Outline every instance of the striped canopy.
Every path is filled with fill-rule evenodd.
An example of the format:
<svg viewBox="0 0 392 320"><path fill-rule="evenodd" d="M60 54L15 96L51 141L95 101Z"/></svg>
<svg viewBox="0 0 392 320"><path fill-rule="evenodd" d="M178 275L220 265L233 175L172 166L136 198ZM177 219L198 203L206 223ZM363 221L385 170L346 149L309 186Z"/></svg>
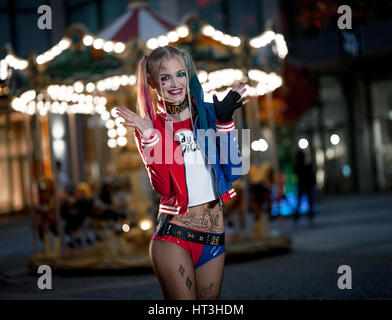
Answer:
<svg viewBox="0 0 392 320"><path fill-rule="evenodd" d="M119 41L126 42L132 39L138 38L139 40L144 42L153 37L156 37L164 34L178 26L178 22L153 10L144 2L138 2L129 4L127 11L122 15L116 19L98 33L98 37L107 40Z"/></svg>

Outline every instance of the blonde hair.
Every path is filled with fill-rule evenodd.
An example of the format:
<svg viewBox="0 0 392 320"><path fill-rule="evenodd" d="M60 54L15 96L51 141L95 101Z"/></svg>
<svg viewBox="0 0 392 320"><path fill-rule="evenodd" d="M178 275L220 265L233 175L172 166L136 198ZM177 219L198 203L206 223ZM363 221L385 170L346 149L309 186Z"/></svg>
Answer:
<svg viewBox="0 0 392 320"><path fill-rule="evenodd" d="M189 87L190 79L194 73L194 65L189 53L185 51L172 46L165 46L163 47L158 47L151 52L149 56L144 56L140 61L138 65L137 89L138 111L139 115L144 118L154 119L156 112L153 106L152 100L153 92L153 88L156 90L157 94L163 98L163 94L159 79L159 72L163 61L168 59L175 58L183 65L187 78L187 92L188 104L192 115L193 112L192 107L191 95ZM165 100L162 98L165 109L166 107Z"/></svg>

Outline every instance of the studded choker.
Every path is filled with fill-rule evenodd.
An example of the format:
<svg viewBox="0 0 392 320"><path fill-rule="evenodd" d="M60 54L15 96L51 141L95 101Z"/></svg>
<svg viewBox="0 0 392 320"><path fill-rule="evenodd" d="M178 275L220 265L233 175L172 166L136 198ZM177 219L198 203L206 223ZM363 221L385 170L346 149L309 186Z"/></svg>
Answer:
<svg viewBox="0 0 392 320"><path fill-rule="evenodd" d="M167 113L172 114L177 114L185 110L188 106L188 100L186 97L182 103L178 105L174 105L167 103L166 104L166 109Z"/></svg>

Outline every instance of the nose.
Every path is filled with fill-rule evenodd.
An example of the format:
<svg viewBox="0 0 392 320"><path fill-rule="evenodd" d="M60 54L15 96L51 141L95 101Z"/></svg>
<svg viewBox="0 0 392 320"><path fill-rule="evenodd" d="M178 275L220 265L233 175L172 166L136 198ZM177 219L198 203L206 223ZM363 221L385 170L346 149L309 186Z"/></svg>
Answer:
<svg viewBox="0 0 392 320"><path fill-rule="evenodd" d="M177 82L176 77L171 77L170 87L172 88L176 88L177 86Z"/></svg>

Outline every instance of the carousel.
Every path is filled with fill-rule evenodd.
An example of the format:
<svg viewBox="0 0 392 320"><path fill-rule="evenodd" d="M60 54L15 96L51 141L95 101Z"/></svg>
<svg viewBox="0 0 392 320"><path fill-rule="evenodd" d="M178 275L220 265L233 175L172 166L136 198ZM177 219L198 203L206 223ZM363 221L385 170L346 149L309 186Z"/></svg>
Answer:
<svg viewBox="0 0 392 320"><path fill-rule="evenodd" d="M32 53L27 60L19 59L10 50L0 65L12 71L8 79L12 109L29 117L26 127L28 147L34 155L30 166L35 204L32 211L32 226L35 252L29 258L29 265L34 271L39 265L46 264L57 270L82 269L123 269L149 265L148 246L151 237L159 200L151 188L133 138L133 132L120 124L124 120L115 114L114 107L124 105L135 111L136 93L136 64L141 57L159 46L172 45L188 49L194 58L206 100L212 102L213 93L222 98L237 81L247 85L247 95L253 99L242 112L235 114L238 129L249 128L240 132L239 139L242 155L250 165L250 174L240 179L235 186L241 196L229 203L225 214L229 222L235 226L232 232L228 232L227 249L229 258L238 254L289 248L291 241L281 224L279 232L271 232L265 206L252 205L249 186L262 182L278 185L279 169L274 138L274 123L276 118L272 93L282 86L282 65L288 52L284 37L269 30L252 39L228 35L205 23L198 16L185 16L179 24L153 11L144 3L132 3L124 14L95 35L91 33L82 25L72 25L66 31L63 38L52 48L41 54ZM263 115L259 108L263 102L267 108L267 134L260 125ZM65 157L72 173L67 185L62 168ZM270 151L264 154L260 138L266 135ZM254 214L250 222L247 214L250 209Z"/></svg>

